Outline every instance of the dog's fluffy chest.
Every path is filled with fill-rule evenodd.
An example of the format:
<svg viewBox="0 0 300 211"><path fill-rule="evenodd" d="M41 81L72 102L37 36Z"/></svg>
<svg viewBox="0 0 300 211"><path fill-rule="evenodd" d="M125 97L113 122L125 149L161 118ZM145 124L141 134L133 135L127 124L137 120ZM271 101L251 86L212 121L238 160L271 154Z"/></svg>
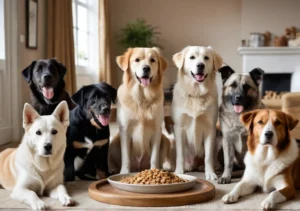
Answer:
<svg viewBox="0 0 300 211"><path fill-rule="evenodd" d="M179 113L184 113L194 118L195 118L203 114L214 112L215 113L216 112L212 111L217 109L217 94L212 91L203 95L197 94L197 92L191 92L193 91L188 92L182 89L179 85L180 84L176 84L175 89L174 87L173 101L172 105L173 113L178 113L179 110L181 112Z"/></svg>
<svg viewBox="0 0 300 211"><path fill-rule="evenodd" d="M298 148L294 140L291 140L292 144L285 151L278 154L271 146L263 146L259 145L256 149L254 155L251 155L250 152L247 152L245 159L246 168L245 175L253 180L266 192L272 191L274 187L274 183L279 181L273 181L278 179L276 176L280 174L285 170L291 166L297 158L298 154ZM279 177L280 182L284 182L283 178Z"/></svg>

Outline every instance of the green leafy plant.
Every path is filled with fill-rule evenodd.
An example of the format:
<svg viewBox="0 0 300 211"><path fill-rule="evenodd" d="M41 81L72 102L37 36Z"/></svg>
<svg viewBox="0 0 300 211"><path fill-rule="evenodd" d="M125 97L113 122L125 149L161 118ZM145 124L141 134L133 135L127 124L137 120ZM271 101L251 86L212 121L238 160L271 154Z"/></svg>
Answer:
<svg viewBox="0 0 300 211"><path fill-rule="evenodd" d="M154 27L146 23L146 21L141 19L137 19L128 23L124 28L122 28L118 38L118 43L125 48L134 47L151 47L158 46L157 44L158 36L160 33L156 31L156 27Z"/></svg>

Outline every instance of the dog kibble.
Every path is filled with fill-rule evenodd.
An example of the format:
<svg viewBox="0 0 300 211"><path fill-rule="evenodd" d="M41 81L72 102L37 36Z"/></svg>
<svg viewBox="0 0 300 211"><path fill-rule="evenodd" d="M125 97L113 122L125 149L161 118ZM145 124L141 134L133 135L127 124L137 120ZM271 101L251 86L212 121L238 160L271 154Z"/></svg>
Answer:
<svg viewBox="0 0 300 211"><path fill-rule="evenodd" d="M145 170L141 172L134 176L125 178L120 181L121 182L129 184L145 184L149 185L158 184L166 184L183 183L188 181L181 178L170 172L165 171L157 169L152 169L150 170Z"/></svg>

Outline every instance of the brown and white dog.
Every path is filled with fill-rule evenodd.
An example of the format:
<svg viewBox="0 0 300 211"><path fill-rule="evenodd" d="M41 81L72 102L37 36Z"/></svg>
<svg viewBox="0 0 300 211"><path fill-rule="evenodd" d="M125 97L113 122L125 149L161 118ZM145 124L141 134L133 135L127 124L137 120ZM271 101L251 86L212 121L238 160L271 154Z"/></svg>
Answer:
<svg viewBox="0 0 300 211"><path fill-rule="evenodd" d="M162 136L162 131L161 127L164 115L163 110L164 93L163 92L163 74L167 67L167 63L157 48L130 48L122 55L117 57L116 61L120 68L124 71L123 78L123 84L118 88L117 118L119 125L119 134L111 141L109 149L109 169L110 173L126 173L134 171L139 171L150 168L162 168L161 160L166 159L166 154L162 152L169 146L168 139Z"/></svg>
<svg viewBox="0 0 300 211"><path fill-rule="evenodd" d="M299 121L293 117L280 111L264 109L265 110L257 110L246 113L241 116L241 122L248 128L249 132L247 143L248 147L248 151L245 157L246 170L242 179L229 194L225 195L222 199L223 203L232 203L237 202L239 197L253 193L256 187L261 187L264 192L270 192L269 196L261 203L261 209L269 209L273 208L278 204L291 199L295 197L295 189L300 188L300 160L299 149L296 140L290 136L290 131L293 130Z"/></svg>

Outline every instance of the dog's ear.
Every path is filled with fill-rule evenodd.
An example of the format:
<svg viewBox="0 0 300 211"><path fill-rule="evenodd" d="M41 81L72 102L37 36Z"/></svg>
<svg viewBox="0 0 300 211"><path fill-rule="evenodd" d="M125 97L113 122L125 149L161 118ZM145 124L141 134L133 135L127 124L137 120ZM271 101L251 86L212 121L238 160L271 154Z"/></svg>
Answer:
<svg viewBox="0 0 300 211"><path fill-rule="evenodd" d="M54 58L53 58L49 60L51 61L50 62L56 65L58 69L58 71L62 79L65 75L66 73L66 71L67 71L65 66L61 63L59 62Z"/></svg>
<svg viewBox="0 0 300 211"><path fill-rule="evenodd" d="M249 130L250 130L253 124L253 122L254 118L259 111L260 110L256 110L248 112L247 112L241 115L240 118L241 123Z"/></svg>
<svg viewBox="0 0 300 211"><path fill-rule="evenodd" d="M223 60L221 56L215 51L213 50L211 46L207 47L209 48L213 58L213 67L215 71L215 72L219 72L218 71L222 65L223 64Z"/></svg>
<svg viewBox="0 0 300 211"><path fill-rule="evenodd" d="M102 83L97 84L98 88L102 90L104 91L102 92L108 92L111 98L113 104L114 103L115 105L117 96L117 90L110 85L105 82L100 82Z"/></svg>
<svg viewBox="0 0 300 211"><path fill-rule="evenodd" d="M30 65L23 70L22 73L23 76L27 82L27 83L31 82L33 70L35 66L36 62L37 61L33 61Z"/></svg>
<svg viewBox="0 0 300 211"><path fill-rule="evenodd" d="M284 116L287 123L287 126L290 131L294 129L297 125L299 122L299 120L290 115L286 113L282 112Z"/></svg>
<svg viewBox="0 0 300 211"><path fill-rule="evenodd" d="M182 69L184 64L185 50L186 48L184 49L180 52L177 53L173 55L173 61L177 68L180 70Z"/></svg>
<svg viewBox="0 0 300 211"><path fill-rule="evenodd" d="M223 84L224 85L225 83L232 74L236 72L230 67L226 65L226 66L221 67L218 71L220 74L221 72L221 76Z"/></svg>
<svg viewBox="0 0 300 211"><path fill-rule="evenodd" d="M63 101L59 103L56 108L52 114L55 118L61 122L65 127L68 127L69 125L69 112L68 105L66 101Z"/></svg>
<svg viewBox="0 0 300 211"><path fill-rule="evenodd" d="M30 104L26 103L25 103L23 111L23 129L24 127L25 131L29 131L28 130L34 121L39 117L41 116L38 113Z"/></svg>
<svg viewBox="0 0 300 211"><path fill-rule="evenodd" d="M257 86L259 86L262 80L264 73L265 72L261 69L259 68L255 68L249 72L250 75L253 80Z"/></svg>
<svg viewBox="0 0 300 211"><path fill-rule="evenodd" d="M78 91L73 94L72 99L75 103L75 104L81 106L79 107L83 107L84 105L84 90L86 86L83 86L83 87L78 90Z"/></svg>
<svg viewBox="0 0 300 211"><path fill-rule="evenodd" d="M152 47L153 50L155 50L158 56L159 62L159 66L162 74L167 68L168 66L168 64L166 60L162 55L159 48L157 47Z"/></svg>
<svg viewBox="0 0 300 211"><path fill-rule="evenodd" d="M125 72L129 69L129 62L132 51L132 48L128 48L126 52L122 55L121 56L117 56L116 61L119 67Z"/></svg>

